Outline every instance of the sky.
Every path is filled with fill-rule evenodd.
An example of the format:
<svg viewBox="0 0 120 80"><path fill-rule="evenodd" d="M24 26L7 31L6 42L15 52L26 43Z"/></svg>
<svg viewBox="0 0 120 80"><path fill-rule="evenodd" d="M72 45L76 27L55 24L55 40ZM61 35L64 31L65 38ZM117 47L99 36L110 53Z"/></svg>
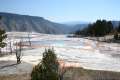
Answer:
<svg viewBox="0 0 120 80"><path fill-rule="evenodd" d="M44 17L46 19L56 22L66 22L77 21L81 21L92 22L97 20L98 19L115 20L120 20L120 0L0 0L0 12L4 12L15 13L25 15L37 16Z"/></svg>

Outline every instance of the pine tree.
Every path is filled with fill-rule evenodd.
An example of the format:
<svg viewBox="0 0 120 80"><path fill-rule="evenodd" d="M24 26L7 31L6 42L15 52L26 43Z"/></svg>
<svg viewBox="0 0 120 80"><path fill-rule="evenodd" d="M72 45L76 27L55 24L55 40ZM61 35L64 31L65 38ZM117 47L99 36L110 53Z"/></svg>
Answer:
<svg viewBox="0 0 120 80"><path fill-rule="evenodd" d="M1 48L4 48L6 44L4 41L7 37L5 30L1 29L0 30L0 55L1 53ZM0 15L0 20L2 18Z"/></svg>
<svg viewBox="0 0 120 80"><path fill-rule="evenodd" d="M0 20L2 18L0 15Z"/></svg>
<svg viewBox="0 0 120 80"><path fill-rule="evenodd" d="M45 50L44 54L43 52L43 57L41 63L40 63L36 66L34 67L32 72L31 75L31 80L59 80L59 73L58 75L59 64L57 60L57 58L55 54L53 49L47 49L49 50Z"/></svg>
<svg viewBox="0 0 120 80"><path fill-rule="evenodd" d="M120 24L119 22L118 31L120 34Z"/></svg>
<svg viewBox="0 0 120 80"><path fill-rule="evenodd" d="M6 43L5 44L4 39L6 39L7 35L4 33L6 33L5 30L0 29L0 54L1 52L1 48L5 47Z"/></svg>
<svg viewBox="0 0 120 80"><path fill-rule="evenodd" d="M88 27L78 31L77 32L76 34L80 35L94 36L101 37L99 36L104 36L110 33L112 33L113 29L114 31L113 25L111 21L101 20L97 20L95 23L91 24L88 25ZM78 34L78 33L79 33L80 34ZM82 33L83 34L81 34L81 33Z"/></svg>

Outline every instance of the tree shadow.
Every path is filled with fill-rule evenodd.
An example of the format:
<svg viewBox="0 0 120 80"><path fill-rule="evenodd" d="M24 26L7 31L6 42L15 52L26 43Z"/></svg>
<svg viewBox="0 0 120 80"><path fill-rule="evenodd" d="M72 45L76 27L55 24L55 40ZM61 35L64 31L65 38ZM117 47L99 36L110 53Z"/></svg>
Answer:
<svg viewBox="0 0 120 80"><path fill-rule="evenodd" d="M9 76L9 72L11 74L18 74L23 73L21 74L26 73L31 73L31 72L33 68L33 64L27 62L21 61L20 65L19 63L18 65L16 61L8 60L9 61L2 60L4 61L0 61L0 74L5 73L6 73L6 76L8 74Z"/></svg>

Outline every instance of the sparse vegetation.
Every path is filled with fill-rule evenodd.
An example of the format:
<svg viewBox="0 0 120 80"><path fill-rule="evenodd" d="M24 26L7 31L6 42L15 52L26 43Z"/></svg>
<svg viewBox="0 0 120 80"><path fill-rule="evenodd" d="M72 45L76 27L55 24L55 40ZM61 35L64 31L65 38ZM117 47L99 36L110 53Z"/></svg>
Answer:
<svg viewBox="0 0 120 80"><path fill-rule="evenodd" d="M70 69L64 74L64 79L62 80L120 80L120 72L105 71L101 70L91 70L80 68L74 68L74 67Z"/></svg>

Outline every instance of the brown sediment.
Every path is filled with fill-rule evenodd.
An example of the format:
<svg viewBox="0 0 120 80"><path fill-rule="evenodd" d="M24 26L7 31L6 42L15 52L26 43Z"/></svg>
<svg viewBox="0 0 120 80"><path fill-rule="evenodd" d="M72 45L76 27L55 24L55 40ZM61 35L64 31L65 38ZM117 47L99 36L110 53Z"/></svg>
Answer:
<svg viewBox="0 0 120 80"><path fill-rule="evenodd" d="M59 63L61 67L80 67L80 63L74 62L70 61L72 62L68 61L67 62L63 60L58 60Z"/></svg>

